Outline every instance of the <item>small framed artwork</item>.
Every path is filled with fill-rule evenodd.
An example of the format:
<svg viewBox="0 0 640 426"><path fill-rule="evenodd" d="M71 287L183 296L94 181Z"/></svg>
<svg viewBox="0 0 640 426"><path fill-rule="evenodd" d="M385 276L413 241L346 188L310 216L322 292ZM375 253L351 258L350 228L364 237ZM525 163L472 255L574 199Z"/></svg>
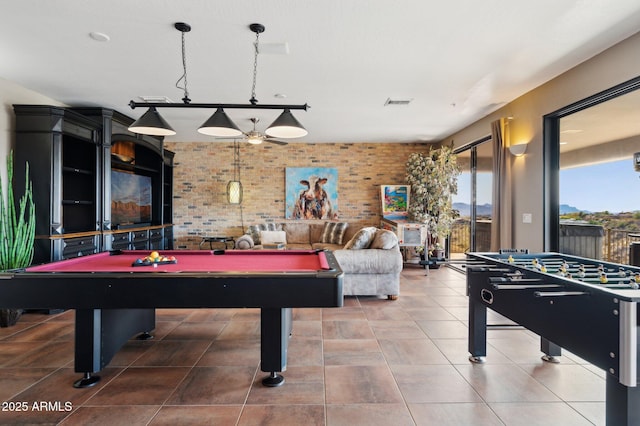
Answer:
<svg viewBox="0 0 640 426"><path fill-rule="evenodd" d="M410 185L381 185L381 192L382 212L383 218L397 220L406 220L408 215L408 210L410 195Z"/></svg>

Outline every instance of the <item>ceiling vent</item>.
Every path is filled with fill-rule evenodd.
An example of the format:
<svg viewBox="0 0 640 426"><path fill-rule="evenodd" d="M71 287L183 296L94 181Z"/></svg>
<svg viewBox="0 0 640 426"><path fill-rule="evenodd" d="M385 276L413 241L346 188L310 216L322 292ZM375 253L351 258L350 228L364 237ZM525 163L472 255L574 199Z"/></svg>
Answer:
<svg viewBox="0 0 640 426"><path fill-rule="evenodd" d="M387 99L384 104L386 106L400 106L407 105L414 99L395 99L387 98Z"/></svg>
<svg viewBox="0 0 640 426"><path fill-rule="evenodd" d="M171 99L165 96L139 96L139 100L140 98L143 102L150 103L172 103Z"/></svg>

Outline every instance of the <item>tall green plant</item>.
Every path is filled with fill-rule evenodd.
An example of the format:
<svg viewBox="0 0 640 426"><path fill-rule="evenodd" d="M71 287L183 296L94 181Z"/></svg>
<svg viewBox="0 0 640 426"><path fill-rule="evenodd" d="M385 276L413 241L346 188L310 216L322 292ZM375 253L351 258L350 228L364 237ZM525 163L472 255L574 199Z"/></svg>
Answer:
<svg viewBox="0 0 640 426"><path fill-rule="evenodd" d="M3 190L3 183L0 175L0 270L4 270L25 267L30 265L33 259L35 232L35 208L32 195L32 184L29 178L29 164L26 162L25 181L25 190L19 201L18 208L16 206L13 188L13 150L7 158L7 171L8 183L6 191L6 199Z"/></svg>

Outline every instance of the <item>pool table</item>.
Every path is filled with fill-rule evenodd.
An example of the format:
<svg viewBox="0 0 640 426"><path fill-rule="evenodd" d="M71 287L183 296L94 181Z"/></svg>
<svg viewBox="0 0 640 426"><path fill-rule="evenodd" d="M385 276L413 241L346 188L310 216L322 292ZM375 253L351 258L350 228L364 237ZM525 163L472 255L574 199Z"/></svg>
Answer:
<svg viewBox="0 0 640 426"><path fill-rule="evenodd" d="M343 303L343 273L331 252L316 250L225 250L175 250L159 251L165 262L146 262L149 251L117 250L0 273L0 308L52 308L75 309L76 318L75 353L75 370L84 376L73 384L77 387L93 386L100 378L95 374L108 364L113 356L128 339L141 332L140 338L151 338L151 332L155 327L155 308L261 308L261 370L270 374L262 381L265 386L280 386L285 380L279 373L286 370L288 340L291 333L291 307L340 307Z"/></svg>

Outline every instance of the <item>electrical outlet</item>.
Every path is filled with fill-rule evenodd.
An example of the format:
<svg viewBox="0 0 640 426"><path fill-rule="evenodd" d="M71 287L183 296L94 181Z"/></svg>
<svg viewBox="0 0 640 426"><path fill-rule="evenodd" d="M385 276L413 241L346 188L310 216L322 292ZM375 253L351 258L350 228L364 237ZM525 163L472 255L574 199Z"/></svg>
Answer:
<svg viewBox="0 0 640 426"><path fill-rule="evenodd" d="M524 213L522 216L522 223L532 223L532 214L530 213Z"/></svg>

